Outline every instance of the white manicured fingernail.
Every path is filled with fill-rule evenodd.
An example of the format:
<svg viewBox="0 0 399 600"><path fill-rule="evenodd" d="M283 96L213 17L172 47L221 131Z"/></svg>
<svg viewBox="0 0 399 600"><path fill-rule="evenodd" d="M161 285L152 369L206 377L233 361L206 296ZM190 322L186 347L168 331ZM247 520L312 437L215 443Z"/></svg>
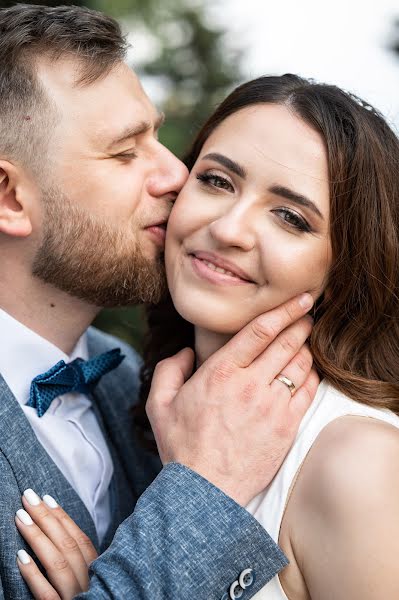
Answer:
<svg viewBox="0 0 399 600"><path fill-rule="evenodd" d="M43 501L48 507L53 509L58 507L58 504L54 498L50 495L47 494L43 496Z"/></svg>
<svg viewBox="0 0 399 600"><path fill-rule="evenodd" d="M19 509L16 514L19 519L23 524L28 525L32 525L33 523L33 521L28 513L23 509Z"/></svg>
<svg viewBox="0 0 399 600"><path fill-rule="evenodd" d="M30 563L30 558L28 554L25 550L22 549L17 552L17 554L18 558L22 564L26 565Z"/></svg>
<svg viewBox="0 0 399 600"><path fill-rule="evenodd" d="M31 489L26 489L23 494L26 499L31 506L35 506L39 505L41 501L38 495Z"/></svg>

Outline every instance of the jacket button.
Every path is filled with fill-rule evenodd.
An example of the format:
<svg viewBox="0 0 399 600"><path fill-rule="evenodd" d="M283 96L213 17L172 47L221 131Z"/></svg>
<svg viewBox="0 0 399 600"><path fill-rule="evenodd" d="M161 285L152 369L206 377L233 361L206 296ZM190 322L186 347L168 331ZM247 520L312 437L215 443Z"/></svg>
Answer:
<svg viewBox="0 0 399 600"><path fill-rule="evenodd" d="M252 569L250 568L246 568L248 569L243 570L240 575L238 581L240 586L244 589L245 589L251 586L254 582L254 573Z"/></svg>
<svg viewBox="0 0 399 600"><path fill-rule="evenodd" d="M244 589L239 585L238 579L231 584L229 591L230 598L231 600L235 600L242 597L244 593Z"/></svg>

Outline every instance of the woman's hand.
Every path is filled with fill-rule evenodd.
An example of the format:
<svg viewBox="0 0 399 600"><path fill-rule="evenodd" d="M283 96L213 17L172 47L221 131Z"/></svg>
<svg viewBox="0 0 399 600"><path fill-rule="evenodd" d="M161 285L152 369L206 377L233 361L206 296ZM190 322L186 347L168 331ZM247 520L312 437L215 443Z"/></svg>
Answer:
<svg viewBox="0 0 399 600"><path fill-rule="evenodd" d="M78 593L86 591L89 583L88 568L91 562L97 557L97 553L90 540L51 496L45 495L42 502L33 490L26 490L22 498L24 508L16 512L16 524L19 531L36 555L45 569L48 579L41 573L32 558L23 550L19 551L17 560L21 573L29 588L34 598L50 600L68 600L74 598Z"/></svg>
<svg viewBox="0 0 399 600"><path fill-rule="evenodd" d="M313 358L305 343L311 333L313 322L306 314L314 301L309 294L304 294L256 318L204 362L191 377L194 356L192 351L186 348L174 356L162 361L156 366L146 408L163 464L175 462L185 465L198 473L243 506L266 488L276 474L293 443L301 421L315 396L319 382L317 374L312 368ZM289 387L277 378L283 374L295 384L296 391L293 395Z"/></svg>

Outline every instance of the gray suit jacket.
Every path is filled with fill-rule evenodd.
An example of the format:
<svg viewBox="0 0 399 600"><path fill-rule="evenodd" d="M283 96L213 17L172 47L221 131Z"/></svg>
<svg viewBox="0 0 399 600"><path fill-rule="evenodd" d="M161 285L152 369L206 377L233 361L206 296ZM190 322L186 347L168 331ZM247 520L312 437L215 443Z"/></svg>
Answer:
<svg viewBox="0 0 399 600"><path fill-rule="evenodd" d="M103 377L91 399L112 456L115 471L110 488L112 521L100 548L93 522L84 504L38 441L17 401L0 374L0 599L24 600L31 597L20 575L16 562L16 552L21 548L27 549L14 524L15 513L21 506L21 494L27 488L32 488L41 496L47 493L53 495L93 542L97 549L103 552L114 538L113 544L93 563L90 591L79 596L82 600L121 599L163 600L169 598L230 598L229 588L244 569L251 568L253 581L241 594L242 600L249 598L286 564L286 559L268 535L246 511L201 477L181 465L173 464L162 469L158 459L143 450L134 437L131 408L137 400L139 359L135 352L120 341L91 328L88 335L90 357L119 346L127 357L116 370ZM240 594L240 587L236 585L234 594Z"/></svg>

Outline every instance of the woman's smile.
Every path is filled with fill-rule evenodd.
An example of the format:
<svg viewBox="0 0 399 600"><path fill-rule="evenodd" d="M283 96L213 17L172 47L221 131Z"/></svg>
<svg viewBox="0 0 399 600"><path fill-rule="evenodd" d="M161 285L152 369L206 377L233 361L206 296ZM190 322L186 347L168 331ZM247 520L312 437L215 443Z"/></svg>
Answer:
<svg viewBox="0 0 399 600"><path fill-rule="evenodd" d="M200 277L214 284L221 285L243 285L254 284L255 282L251 280L247 274L243 272L241 268L233 264L222 257L210 252L196 251L188 254L194 272Z"/></svg>

